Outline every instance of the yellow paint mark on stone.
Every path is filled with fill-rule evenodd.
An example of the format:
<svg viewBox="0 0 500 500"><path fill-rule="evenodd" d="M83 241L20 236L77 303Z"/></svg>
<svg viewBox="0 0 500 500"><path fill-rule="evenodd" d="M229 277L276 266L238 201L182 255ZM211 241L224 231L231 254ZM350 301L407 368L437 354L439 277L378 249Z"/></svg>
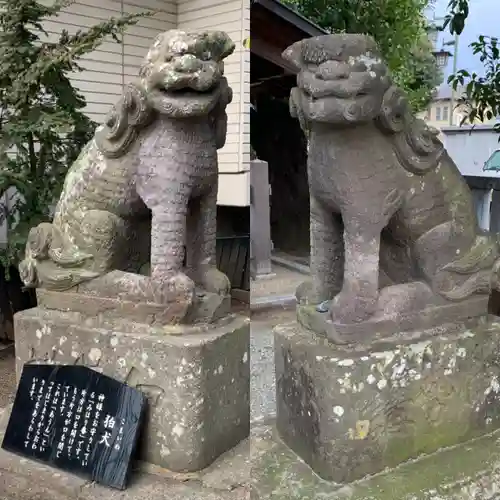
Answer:
<svg viewBox="0 0 500 500"><path fill-rule="evenodd" d="M350 428L348 431L348 438L351 440L362 440L366 439L369 433L370 425L370 420L362 420L356 422L355 429Z"/></svg>

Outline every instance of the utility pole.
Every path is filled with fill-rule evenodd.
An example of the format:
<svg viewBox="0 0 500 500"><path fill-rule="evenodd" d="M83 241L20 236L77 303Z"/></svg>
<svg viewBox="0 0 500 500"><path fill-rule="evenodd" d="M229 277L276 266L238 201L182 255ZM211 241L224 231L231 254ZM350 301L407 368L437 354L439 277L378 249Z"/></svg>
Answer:
<svg viewBox="0 0 500 500"><path fill-rule="evenodd" d="M457 66L459 41L459 35L455 33L454 41L448 43L445 45L454 45L453 60L453 74L456 74L457 70ZM450 101L451 107L449 117L449 125L452 126L454 125L453 120L454 116L455 100L456 102L455 95L455 90L452 86L451 91L451 103Z"/></svg>

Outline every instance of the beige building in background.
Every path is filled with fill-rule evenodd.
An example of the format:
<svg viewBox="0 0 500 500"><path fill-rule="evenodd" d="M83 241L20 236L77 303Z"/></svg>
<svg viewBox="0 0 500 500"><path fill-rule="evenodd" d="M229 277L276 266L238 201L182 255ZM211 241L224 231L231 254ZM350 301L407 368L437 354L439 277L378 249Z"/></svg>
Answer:
<svg viewBox="0 0 500 500"><path fill-rule="evenodd" d="M436 93L427 110L419 114L419 117L425 120L427 124L438 129L451 126L460 126L464 118L469 114L466 106L457 102L462 94L461 88L456 91L452 101L452 89L449 85L443 84L437 89ZM495 123L495 118L481 122L478 119L473 123L478 124L482 123L485 124ZM471 124L467 120L464 124ZM452 114L452 106L453 108L453 117Z"/></svg>
<svg viewBox="0 0 500 500"><path fill-rule="evenodd" d="M219 189L218 204L229 206L250 206L250 53L242 44L249 35L250 25L250 2L246 0L77 0L56 18L45 23L45 28L51 38L57 36L64 29L72 34L81 29L86 29L112 17L117 17L126 13L138 13L150 10L158 11L154 16L140 19L136 25L129 27L123 37L123 43L119 44L111 40L104 43L95 51L87 55L82 63L84 71L72 75L72 81L87 99L86 113L96 122L101 123L110 108L120 96L124 85L136 77L143 58L156 35L160 32L170 29L201 30L222 30L227 32L236 45L236 51L226 60L225 73L234 93L233 101L228 108L228 130L226 146L219 152Z"/></svg>

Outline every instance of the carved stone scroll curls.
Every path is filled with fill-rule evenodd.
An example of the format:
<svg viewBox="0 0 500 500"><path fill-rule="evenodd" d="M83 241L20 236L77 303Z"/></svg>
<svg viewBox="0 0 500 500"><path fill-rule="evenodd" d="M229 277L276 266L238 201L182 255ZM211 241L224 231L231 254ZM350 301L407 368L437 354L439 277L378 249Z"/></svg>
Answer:
<svg viewBox="0 0 500 500"><path fill-rule="evenodd" d="M138 84L129 84L126 89L123 96L116 105L114 105L106 117L105 122L102 128L96 132L95 139L99 149L107 158L118 158L124 155L136 139L139 132L152 118L154 114L153 108L149 103L145 92Z"/></svg>
<svg viewBox="0 0 500 500"><path fill-rule="evenodd" d="M428 126L421 120L416 119L412 116L406 96L402 90L393 85L384 94L381 110L375 122L384 133L394 134L395 151L402 166L415 175L423 175L435 168L444 152L444 148L438 137L438 131Z"/></svg>
<svg viewBox="0 0 500 500"><path fill-rule="evenodd" d="M394 137L395 151L403 167L410 172L416 175L423 175L435 169L438 165L445 151L444 146L438 138L438 131L429 127L421 120L416 119L408 124L405 132L401 132Z"/></svg>
<svg viewBox="0 0 500 500"><path fill-rule="evenodd" d="M380 113L377 119L378 124L382 129L392 133L397 133L404 130L408 117L409 109L407 101L402 90L395 86L391 86L384 95Z"/></svg>

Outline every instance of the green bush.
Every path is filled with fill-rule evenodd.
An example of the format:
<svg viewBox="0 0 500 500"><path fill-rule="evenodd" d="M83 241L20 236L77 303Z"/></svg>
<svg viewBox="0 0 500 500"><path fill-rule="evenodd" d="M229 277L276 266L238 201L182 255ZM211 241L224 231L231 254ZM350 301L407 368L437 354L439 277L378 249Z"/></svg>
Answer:
<svg viewBox="0 0 500 500"><path fill-rule="evenodd" d="M82 147L92 138L96 124L84 114L85 100L69 79L69 73L83 70L79 65L82 56L94 50L109 36L119 43L119 36L128 25L136 23L143 14L112 18L86 30L70 35L67 31L63 31L56 42L49 42L43 24L46 19L57 14L73 2L66 0L58 0L51 6L42 5L35 0L0 0L0 197L14 189L18 194L8 208L4 205L1 218L8 223L8 242L5 248L0 249L0 261L7 271L11 265L16 265L23 252L28 231L32 227L51 218L51 212L60 193L67 169L77 157Z"/></svg>

